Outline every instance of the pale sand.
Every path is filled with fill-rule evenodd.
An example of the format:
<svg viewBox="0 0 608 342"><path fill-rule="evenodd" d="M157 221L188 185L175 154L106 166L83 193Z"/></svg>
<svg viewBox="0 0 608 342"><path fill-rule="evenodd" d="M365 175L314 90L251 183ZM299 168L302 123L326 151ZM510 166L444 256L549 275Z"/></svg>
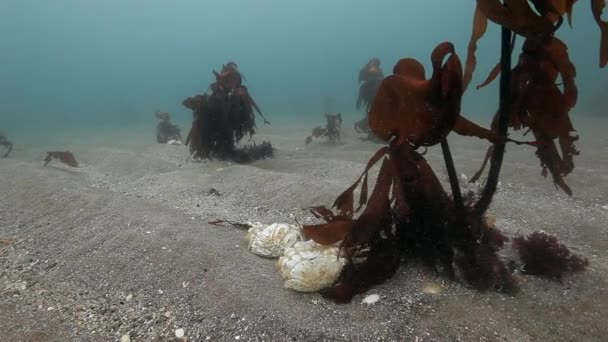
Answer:
<svg viewBox="0 0 608 342"><path fill-rule="evenodd" d="M38 140L13 137L17 149L9 159L0 159L0 239L11 240L0 244L0 341L117 340L126 333L135 341L173 338L175 330L182 327L188 340L267 340L532 341L585 341L606 339L608 252L608 202L608 139L602 129L608 127L606 120L577 122L582 137L575 172L566 179L576 194L570 198L556 190L548 179L541 178L539 163L531 148L508 146L501 187L490 213L508 236L540 230L556 235L574 251L590 259L591 266L586 273L566 279L563 284L518 274L522 292L513 297L496 293L480 293L441 277L415 261L404 263L392 280L369 291L382 297L375 305L362 304L359 295L348 305L336 305L315 294L297 293L283 288L274 261L257 257L247 251L243 230L211 226L206 222L218 218L238 221L283 222L309 222L311 215L301 208L329 203L355 180L378 145L358 141L349 122L344 125L344 143L334 147L319 141L305 147L303 141L315 124L278 124L262 128L256 139L269 138L277 149L276 158L247 165L189 161L184 146L155 145L153 128L42 137ZM479 164L487 145L479 140L449 136L459 173L471 175ZM71 149L83 166L73 170L56 163L42 167L43 151ZM439 148L431 148L426 156L442 179L446 177ZM425 294L421 290L430 282L444 288L440 295ZM208 195L210 188L216 188L222 196Z"/></svg>

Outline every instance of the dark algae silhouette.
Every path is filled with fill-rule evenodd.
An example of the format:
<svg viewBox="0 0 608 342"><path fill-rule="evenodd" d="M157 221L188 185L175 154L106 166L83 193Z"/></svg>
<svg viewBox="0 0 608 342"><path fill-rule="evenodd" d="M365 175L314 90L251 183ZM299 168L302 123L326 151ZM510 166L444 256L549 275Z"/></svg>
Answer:
<svg viewBox="0 0 608 342"><path fill-rule="evenodd" d="M341 134L342 114L338 113L334 114L327 113L325 114L326 122L326 126L324 127L320 126L316 127L312 130L312 134L306 138L305 142L308 144L312 142L314 138L319 138L323 137L327 138L328 142L333 143L339 142L341 138Z"/></svg>
<svg viewBox="0 0 608 342"><path fill-rule="evenodd" d="M213 71L216 81L209 86L209 91L204 94L187 98L181 103L193 111L193 119L192 126L186 140L191 153L197 159L209 159L214 158L232 160L236 162L249 162L256 159L273 157L273 148L269 142L238 148L237 144L247 135L251 138L255 133L255 111L261 116L265 124L270 124L263 116L258 106L249 93L247 88L243 83L244 78L235 62L230 62L224 65L220 73Z"/></svg>
<svg viewBox="0 0 608 342"><path fill-rule="evenodd" d="M12 142L5 137L4 135L0 134L0 146L1 146L7 150L2 154L3 159L4 158L7 158L11 152L13 148L13 146Z"/></svg>
<svg viewBox="0 0 608 342"><path fill-rule="evenodd" d="M171 140L176 140L181 142L181 131L179 127L171 122L170 113L157 111L155 114L156 117L159 121L157 125L157 132L156 136L157 142L161 144L165 144Z"/></svg>
<svg viewBox="0 0 608 342"><path fill-rule="evenodd" d="M380 85L385 76L380 66L381 62L378 58L373 58L363 66L359 72L358 80L359 84L359 91L357 99L356 108L365 110L365 117L354 124L355 130L359 133L371 133L368 122L368 114L372 103Z"/></svg>
<svg viewBox="0 0 608 342"><path fill-rule="evenodd" d="M388 143L372 156L360 177L334 201L332 208L318 206L311 208L311 213L327 223L303 226L303 235L323 245L339 243L347 262L336 283L322 291L324 295L338 302L349 302L353 296L387 280L395 273L404 255L418 258L451 278L481 291L494 290L514 293L519 289L512 271L498 253L509 240L486 214L496 191L507 142L521 143L507 138L508 128L529 128L533 133L535 141L528 143L536 148L542 167L550 172L555 183L569 193L562 178L574 168L572 157L578 153L572 145L576 138L567 114L576 102L575 68L568 58L566 45L554 36L575 1L478 0L468 54L464 69L452 43L440 43L431 53L432 72L428 79L421 62L405 57L394 66L392 74L382 80L369 110L369 128L381 139ZM476 62L475 52L477 42L486 31L488 20L501 25L500 62L485 83L500 76L499 107L490 130L483 128L461 116L461 99L472 77ZM527 273L561 280L563 276L584 270L588 264L587 260L574 255L554 237L541 233L535 233L527 237L516 237L513 242ZM479 193L462 193L447 138L452 131L460 135L480 138L493 144L488 156L490 167L488 176ZM441 147L452 193L446 191L419 149L436 145ZM513 69L511 63L515 34L525 39L519 59ZM369 171L379 164L379 170L373 190L368 191ZM600 13L602 6L596 1L592 1L594 13ZM553 139L557 139L563 155L556 151Z"/></svg>

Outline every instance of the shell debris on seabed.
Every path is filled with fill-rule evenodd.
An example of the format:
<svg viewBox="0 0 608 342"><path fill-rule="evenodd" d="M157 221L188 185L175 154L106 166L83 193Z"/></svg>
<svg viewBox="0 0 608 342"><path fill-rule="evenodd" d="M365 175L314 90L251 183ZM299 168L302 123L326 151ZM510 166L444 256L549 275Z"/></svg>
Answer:
<svg viewBox="0 0 608 342"><path fill-rule="evenodd" d="M285 251L301 239L300 230L297 226L283 223L275 223L267 226L259 223L251 223L253 227L248 230L247 239L249 242L248 249L256 255L268 258L277 258L284 254Z"/></svg>
<svg viewBox="0 0 608 342"><path fill-rule="evenodd" d="M284 255L279 259L278 264L281 276L285 280L284 287L303 292L315 292L332 285L337 279L346 262L345 258L338 257L339 249L337 246L323 246L311 240L304 242L298 242L286 250Z"/></svg>

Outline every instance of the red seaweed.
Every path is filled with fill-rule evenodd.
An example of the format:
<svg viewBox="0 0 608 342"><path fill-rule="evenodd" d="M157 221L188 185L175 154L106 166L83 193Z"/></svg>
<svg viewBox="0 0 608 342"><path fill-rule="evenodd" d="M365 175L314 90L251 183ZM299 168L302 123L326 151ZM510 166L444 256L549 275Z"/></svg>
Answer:
<svg viewBox="0 0 608 342"><path fill-rule="evenodd" d="M589 265L589 261L573 253L554 236L549 235L544 232L535 232L527 236L519 236L513 239L513 245L520 257L524 267L524 272L533 275L540 276L559 281L561 282L564 276L570 275L584 271Z"/></svg>

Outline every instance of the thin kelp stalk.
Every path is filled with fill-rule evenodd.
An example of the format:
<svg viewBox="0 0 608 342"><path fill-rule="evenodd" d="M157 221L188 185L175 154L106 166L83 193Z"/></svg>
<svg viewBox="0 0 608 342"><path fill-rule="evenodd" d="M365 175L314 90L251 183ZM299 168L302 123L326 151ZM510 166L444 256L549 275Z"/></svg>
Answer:
<svg viewBox="0 0 608 342"><path fill-rule="evenodd" d="M486 212L490 205L497 188L499 177L504 155L507 138L507 132L509 124L511 107L510 100L511 68L511 57L512 53L511 40L512 31L502 25L501 34L501 64L498 125L497 128L499 139L494 143L492 157L490 161L490 168L485 186L482 192L479 200L474 207L475 214L481 216ZM505 6L509 0L505 0Z"/></svg>
<svg viewBox="0 0 608 342"><path fill-rule="evenodd" d="M460 218L464 218L464 208L463 201L458 178L449 146L447 138L441 139L441 146L443 154L444 160L446 166L452 192L453 199L457 214Z"/></svg>

